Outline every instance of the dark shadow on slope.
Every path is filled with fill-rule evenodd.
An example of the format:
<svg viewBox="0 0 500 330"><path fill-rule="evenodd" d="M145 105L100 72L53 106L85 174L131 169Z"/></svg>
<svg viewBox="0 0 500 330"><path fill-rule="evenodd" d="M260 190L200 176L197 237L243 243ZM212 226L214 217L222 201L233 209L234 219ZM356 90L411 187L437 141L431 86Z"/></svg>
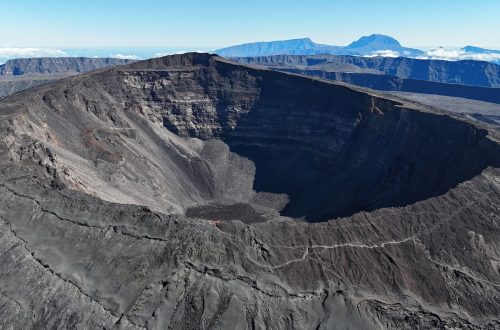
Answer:
<svg viewBox="0 0 500 330"><path fill-rule="evenodd" d="M179 135L197 137L202 139L219 138L225 141L233 151L254 161L257 169L253 187L256 191L289 195L289 202L282 211L283 215L315 222L351 215L360 211L370 211L378 208L402 206L443 194L459 184L476 176L489 166L500 167L500 146L487 138L487 132L469 123L444 115L402 108L401 104L355 89L310 78L285 74L279 72L241 67L231 63L215 61L209 69L198 72L201 83L191 84L189 90L197 90L210 99L211 111L202 111L206 105L190 106L171 104L170 114L164 117L163 125ZM179 89L186 89L187 81L182 81Z"/></svg>
<svg viewBox="0 0 500 330"><path fill-rule="evenodd" d="M291 200L281 213L286 216L305 219L310 222L318 222L339 217L348 216L360 211L371 211L378 208L403 206L443 194L460 183L468 180L479 174L488 166L500 167L500 147L486 137L486 131L478 129L471 125L448 117L408 110L388 112L382 116L373 116L368 120L361 122L346 142L341 151L335 154L323 154L302 150L298 144L294 149L287 141L277 141L259 146L228 142L233 151L254 161L256 166L255 190L276 193L286 193Z"/></svg>

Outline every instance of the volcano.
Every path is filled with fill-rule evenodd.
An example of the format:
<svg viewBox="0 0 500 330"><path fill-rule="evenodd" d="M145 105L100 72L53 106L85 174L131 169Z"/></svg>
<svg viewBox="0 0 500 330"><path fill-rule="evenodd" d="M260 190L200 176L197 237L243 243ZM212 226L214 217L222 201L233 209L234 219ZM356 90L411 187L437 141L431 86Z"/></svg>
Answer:
<svg viewBox="0 0 500 330"><path fill-rule="evenodd" d="M459 115L352 85L242 65L210 54L188 53L143 61L72 76L0 99L0 250L0 324L2 328L209 329L400 329L456 328L500 328L500 147L498 130Z"/></svg>

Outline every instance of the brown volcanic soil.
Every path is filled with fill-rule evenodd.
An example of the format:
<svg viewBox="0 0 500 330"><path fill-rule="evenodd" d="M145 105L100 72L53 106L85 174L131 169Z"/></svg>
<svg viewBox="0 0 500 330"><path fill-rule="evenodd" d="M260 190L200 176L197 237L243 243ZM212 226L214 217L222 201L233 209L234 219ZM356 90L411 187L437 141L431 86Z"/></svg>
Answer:
<svg viewBox="0 0 500 330"><path fill-rule="evenodd" d="M500 309L500 149L497 132L456 115L450 115L395 97L388 98L351 86L238 65L209 54L186 54L155 59L69 78L8 97L0 101L0 326L20 328L148 328L361 329L498 328Z"/></svg>

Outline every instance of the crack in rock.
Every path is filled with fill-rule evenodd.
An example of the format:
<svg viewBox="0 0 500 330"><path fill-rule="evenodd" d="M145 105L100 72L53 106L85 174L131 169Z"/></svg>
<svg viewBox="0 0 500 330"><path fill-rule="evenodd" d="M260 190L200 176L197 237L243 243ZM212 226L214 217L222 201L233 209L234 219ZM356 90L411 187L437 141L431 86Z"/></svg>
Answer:
<svg viewBox="0 0 500 330"><path fill-rule="evenodd" d="M19 235L17 233L13 228L11 223L6 219L4 217L0 216L9 229L13 236L23 243L23 247L28 253L35 262L45 269L52 275L56 277L60 280L74 288L82 295L88 298L92 302L96 304L101 308L107 313L112 316L119 319L124 317L123 313L120 317L116 315L109 309L104 306L97 300L93 297L85 292L79 286L68 279L63 278L63 277L52 269L51 269L49 265L45 263L39 258L35 257L35 252L28 249L29 243ZM127 319L128 322L134 326L141 329L146 329L137 325L136 325Z"/></svg>

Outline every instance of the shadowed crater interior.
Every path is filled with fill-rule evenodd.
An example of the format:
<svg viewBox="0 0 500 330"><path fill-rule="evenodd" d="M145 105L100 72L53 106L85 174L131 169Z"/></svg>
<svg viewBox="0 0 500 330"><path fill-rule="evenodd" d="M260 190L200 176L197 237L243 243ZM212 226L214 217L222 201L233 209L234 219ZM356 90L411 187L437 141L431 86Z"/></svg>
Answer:
<svg viewBox="0 0 500 330"><path fill-rule="evenodd" d="M349 216L360 211L370 211L378 208L402 206L442 194L459 183L472 178L488 166L498 166L500 163L496 154L500 151L494 144L485 138L485 132L475 129L468 125L443 116L437 116L413 111L405 112L406 120L401 120L402 111L394 111L377 120L360 125L338 152L323 153L319 150L305 150L289 145L285 142L258 146L235 143L232 147L233 151L254 161L256 166L254 190L288 194L290 201L280 213L286 216L301 218L311 222L323 221L338 217ZM331 139L332 135L326 135L325 140Z"/></svg>
<svg viewBox="0 0 500 330"><path fill-rule="evenodd" d="M289 195L289 202L281 212L282 215L318 222L384 207L402 206L442 194L454 186L475 176L488 166L499 164L499 150L486 136L486 132L468 123L443 115L408 109L394 101L384 99L346 87L274 72L240 67L221 61L213 61L207 68L191 73L191 81L175 79L155 93L156 98L161 97L167 104L163 119L164 126L178 135L206 139L219 138L229 145L232 151L252 160L256 166L254 189L260 192L283 193ZM173 102L168 98L188 100L190 102ZM200 94L193 95L193 89Z"/></svg>

